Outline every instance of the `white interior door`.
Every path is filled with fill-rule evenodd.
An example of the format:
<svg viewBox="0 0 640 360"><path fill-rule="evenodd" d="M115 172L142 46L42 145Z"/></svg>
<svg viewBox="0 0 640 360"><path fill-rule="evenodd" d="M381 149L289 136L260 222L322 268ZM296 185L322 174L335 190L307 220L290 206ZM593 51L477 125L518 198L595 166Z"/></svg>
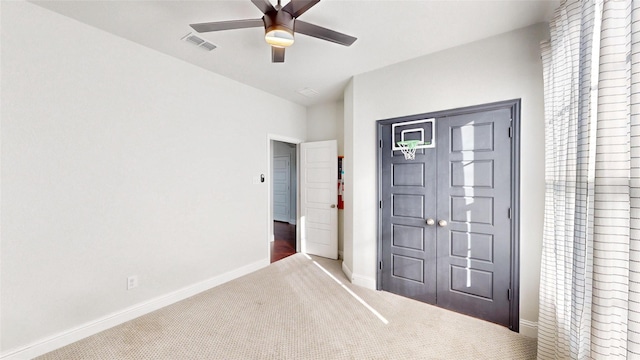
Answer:
<svg viewBox="0 0 640 360"><path fill-rule="evenodd" d="M290 221L290 156L275 156L273 162L273 220L286 222Z"/></svg>
<svg viewBox="0 0 640 360"><path fill-rule="evenodd" d="M336 205L337 201L337 140L328 141L314 142L300 144L300 167L301 223L301 248L302 252L333 259L338 258L337 220L338 210Z"/></svg>

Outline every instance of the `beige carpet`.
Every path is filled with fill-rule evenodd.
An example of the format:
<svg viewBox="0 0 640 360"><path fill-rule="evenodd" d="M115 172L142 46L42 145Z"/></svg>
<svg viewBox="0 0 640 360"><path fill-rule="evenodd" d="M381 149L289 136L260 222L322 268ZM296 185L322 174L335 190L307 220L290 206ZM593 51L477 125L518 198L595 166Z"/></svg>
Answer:
<svg viewBox="0 0 640 360"><path fill-rule="evenodd" d="M329 359L534 359L536 355L536 341L499 326L388 293L365 289L349 284L341 271L339 262L315 257L311 259L302 254L296 254L273 264L266 268L47 354L37 359ZM386 320L386 324L377 316L316 265L314 261L325 268Z"/></svg>

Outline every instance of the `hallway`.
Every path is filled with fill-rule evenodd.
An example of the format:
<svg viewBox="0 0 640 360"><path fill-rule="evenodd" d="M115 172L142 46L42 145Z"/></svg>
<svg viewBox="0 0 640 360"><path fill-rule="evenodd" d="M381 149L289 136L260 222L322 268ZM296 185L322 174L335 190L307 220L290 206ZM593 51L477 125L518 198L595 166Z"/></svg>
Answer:
<svg viewBox="0 0 640 360"><path fill-rule="evenodd" d="M296 253L296 226L285 222L274 221L274 240L271 244L271 263L275 262Z"/></svg>

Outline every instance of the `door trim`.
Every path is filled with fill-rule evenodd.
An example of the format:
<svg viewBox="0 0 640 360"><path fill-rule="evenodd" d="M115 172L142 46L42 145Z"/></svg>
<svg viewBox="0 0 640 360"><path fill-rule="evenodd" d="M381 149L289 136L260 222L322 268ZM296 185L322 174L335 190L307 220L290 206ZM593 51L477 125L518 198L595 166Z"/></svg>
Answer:
<svg viewBox="0 0 640 360"><path fill-rule="evenodd" d="M382 126L400 122L411 121L429 118L439 118L492 110L505 109L511 109L511 132L512 136L511 147L511 195L510 199L511 213L510 223L511 227L511 262L510 279L511 299L509 307L509 329L515 332L519 332L520 273L520 239L519 235L520 225L520 143L520 113L521 99L509 100L448 110L377 120L377 145L376 158L377 201L380 205L382 198ZM382 212L379 205L377 220L377 251L376 290L382 290L382 271L380 267L382 260Z"/></svg>

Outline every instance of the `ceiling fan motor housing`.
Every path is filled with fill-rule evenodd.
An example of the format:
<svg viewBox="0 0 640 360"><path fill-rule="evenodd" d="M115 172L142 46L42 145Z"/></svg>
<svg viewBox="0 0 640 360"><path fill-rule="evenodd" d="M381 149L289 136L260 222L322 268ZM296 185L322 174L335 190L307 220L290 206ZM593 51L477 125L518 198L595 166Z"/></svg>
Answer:
<svg viewBox="0 0 640 360"><path fill-rule="evenodd" d="M266 33L274 30L283 30L293 34L294 30L294 19L292 15L285 11L278 11L274 12L270 12L264 15L263 17Z"/></svg>

